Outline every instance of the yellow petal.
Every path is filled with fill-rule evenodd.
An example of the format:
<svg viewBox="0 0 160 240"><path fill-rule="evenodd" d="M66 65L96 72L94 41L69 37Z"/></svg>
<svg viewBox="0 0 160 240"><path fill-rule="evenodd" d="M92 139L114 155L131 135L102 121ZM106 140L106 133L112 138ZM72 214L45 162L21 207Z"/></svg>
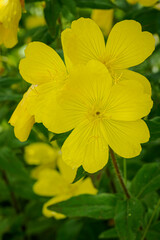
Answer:
<svg viewBox="0 0 160 240"><path fill-rule="evenodd" d="M114 26L111 31L107 41L106 50L106 66L110 68L117 69L123 69L140 64L141 63L147 58L151 55L155 48L155 42L154 38L152 34L148 32L142 32L141 27L141 25L137 22L133 20L124 20L114 25Z"/></svg>
<svg viewBox="0 0 160 240"><path fill-rule="evenodd" d="M148 7L146 6L150 7L148 6L152 6L158 1L156 0L138 0L138 2L142 5Z"/></svg>
<svg viewBox="0 0 160 240"><path fill-rule="evenodd" d="M108 120L109 121L105 121L106 132L109 146L119 155L126 158L131 158L139 155L141 151L141 147L140 143L143 143L148 141L150 136L149 131L147 126L143 120L139 120L131 122Z"/></svg>
<svg viewBox="0 0 160 240"><path fill-rule="evenodd" d="M59 202L61 202L69 199L72 196L65 194L67 195L60 195L53 198L48 201L44 204L42 212L43 212L44 216L49 217L47 218L53 217L57 219L57 220L66 218L66 216L62 214L56 212L48 209L48 207Z"/></svg>
<svg viewBox="0 0 160 240"><path fill-rule="evenodd" d="M28 145L28 146L25 147L25 154L24 156L27 163L33 165L37 165L51 163L55 166L57 157L58 157L58 153L57 149L55 149L49 145L45 143L39 142Z"/></svg>
<svg viewBox="0 0 160 240"><path fill-rule="evenodd" d="M139 119L149 114L153 104L150 95L145 93L143 87L138 81L127 80L125 81L121 81L120 83L113 86L106 106L106 119L110 119L126 121L134 121Z"/></svg>
<svg viewBox="0 0 160 240"><path fill-rule="evenodd" d="M14 132L16 137L22 142L27 140L31 130L35 122L34 116L29 113L27 109L27 99L31 92L31 86L28 91L24 94L23 98L18 105L11 117L9 121L9 122L13 127L14 125Z"/></svg>
<svg viewBox="0 0 160 240"><path fill-rule="evenodd" d="M103 135L105 131L101 123L97 122L93 123L89 122L83 122L80 126L76 127L70 135L65 142L62 147L62 158L66 163L72 167L76 167L77 168L82 165L85 170L90 173L93 173L103 168L106 164L108 160L108 145Z"/></svg>
<svg viewBox="0 0 160 240"><path fill-rule="evenodd" d="M92 14L91 17L97 24L101 29L103 32L106 37L109 33L112 27L113 22L113 18L114 10L112 9L109 10L95 9L96 10L92 10Z"/></svg>
<svg viewBox="0 0 160 240"><path fill-rule="evenodd" d="M89 177L87 178L80 182L80 183L76 191L75 190L75 195L86 194L91 194L95 195L98 191L94 186L90 178Z"/></svg>
<svg viewBox="0 0 160 240"><path fill-rule="evenodd" d="M117 79L120 79L117 82L120 80L120 81L123 80L130 80L139 82L143 87L144 88L144 92L150 95L151 95L151 85L147 78L140 74L136 72L129 70L119 70L115 71L115 76L117 73ZM116 79L115 80L116 82Z"/></svg>
<svg viewBox="0 0 160 240"><path fill-rule="evenodd" d="M6 28L2 25L1 27L0 25L1 37L1 43L2 43L6 46L4 47L11 48L16 45L18 40L17 39L17 35L18 27L16 23L12 25L11 28Z"/></svg>
<svg viewBox="0 0 160 240"><path fill-rule="evenodd" d="M72 183L76 176L77 170L76 168L72 168L63 161L61 157L59 157L58 162L58 166L61 173L64 178L68 183Z"/></svg>
<svg viewBox="0 0 160 240"><path fill-rule="evenodd" d="M127 0L128 3L133 4L135 4L139 1L137 0Z"/></svg>
<svg viewBox="0 0 160 240"><path fill-rule="evenodd" d="M67 29L62 32L62 44L65 58L67 56L73 64L84 64L88 62L89 60L96 59L102 61L104 58L105 48L105 44L103 35L98 26L94 21L90 19L81 18L72 22L71 29Z"/></svg>
<svg viewBox="0 0 160 240"><path fill-rule="evenodd" d="M39 173L38 181L34 184L33 189L36 194L43 196L52 196L65 193L67 191L68 185L63 178L62 175L55 170L51 169L45 169Z"/></svg>
<svg viewBox="0 0 160 240"><path fill-rule="evenodd" d="M55 169L56 165L55 167L55 162L54 161L46 164L40 165L38 167L34 167L31 171L31 177L35 179L39 179L42 171L44 171L44 169Z"/></svg>
<svg viewBox="0 0 160 240"><path fill-rule="evenodd" d="M20 73L24 79L25 80L30 83L35 84L39 84L44 83L55 80L56 76L61 76L61 77L66 75L66 71L65 66L62 60L58 54L50 47L43 43L39 42L31 42L27 47L25 51L26 58L22 59L19 66Z"/></svg>

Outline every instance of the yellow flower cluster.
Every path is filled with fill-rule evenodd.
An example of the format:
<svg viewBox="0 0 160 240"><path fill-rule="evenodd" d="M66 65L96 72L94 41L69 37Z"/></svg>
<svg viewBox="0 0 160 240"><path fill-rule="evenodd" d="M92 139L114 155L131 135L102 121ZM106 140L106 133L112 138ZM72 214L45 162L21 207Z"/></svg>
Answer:
<svg viewBox="0 0 160 240"><path fill-rule="evenodd" d="M91 179L89 178L82 179L72 185L71 183L74 179L76 175L77 169L73 169L67 165L62 160L61 155L58 149L52 147L47 144L43 143L35 143L30 145L25 148L25 159L28 164L33 165L39 165L33 169L31 175L37 180L33 187L34 192L39 195L43 196L52 197L51 199L44 204L43 209L43 214L47 217L54 217L57 219L61 219L66 217L65 215L58 213L48 209L49 206L59 202L64 201L74 196L82 194L95 194L98 192L93 185ZM59 171L56 170L58 166Z"/></svg>
<svg viewBox="0 0 160 240"><path fill-rule="evenodd" d="M15 127L15 134L21 141L25 141L28 137L34 122L41 122L51 131L55 133L61 133L73 130L62 146L62 158L65 163L74 168L77 168L82 165L87 172L93 173L103 168L107 164L108 158L109 146L119 155L126 158L131 158L140 154L141 150L141 143L146 143L149 139L149 130L142 118L148 115L152 107L151 92L150 82L144 76L127 69L133 66L140 64L151 55L155 47L155 41L152 35L148 32L143 32L140 24L133 20L125 20L115 24L110 33L106 45L101 31L96 23L90 19L80 18L72 23L71 27L62 32L62 43L66 66L59 56L53 49L42 43L38 42L30 43L25 50L26 57L20 61L20 72L23 78L28 82L32 84L10 119L10 123Z"/></svg>
<svg viewBox="0 0 160 240"><path fill-rule="evenodd" d="M0 44L4 44L7 48L12 48L17 42L17 34L19 21L21 17L21 9L23 5L24 1L22 0L0 0Z"/></svg>
<svg viewBox="0 0 160 240"><path fill-rule="evenodd" d="M156 2L157 4L157 0L126 0L129 2L127 3L134 4L139 3L143 6L150 7L148 6L153 6Z"/></svg>

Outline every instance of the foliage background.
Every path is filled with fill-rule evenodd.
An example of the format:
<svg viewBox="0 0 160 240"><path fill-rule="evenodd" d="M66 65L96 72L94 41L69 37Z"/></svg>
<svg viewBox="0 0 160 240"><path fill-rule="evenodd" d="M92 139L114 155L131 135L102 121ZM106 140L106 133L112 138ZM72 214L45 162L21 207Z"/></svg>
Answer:
<svg viewBox="0 0 160 240"><path fill-rule="evenodd" d="M160 109L159 105L160 93L160 45L159 41L160 31L160 11L152 7L140 7L140 5L130 5L124 0L115 0L114 3L108 0L48 0L44 1L30 0L26 0L25 9L20 24L20 30L18 36L19 40L17 45L13 49L0 48L0 159L0 239L7 240L30 240L34 239L77 240L87 239L94 240L101 238L108 239L135 240L160 240L160 235L160 119ZM19 60L24 56L24 50L28 42L33 41L40 41L45 43L54 48L63 59L60 37L61 31L71 24L72 21L80 17L90 17L92 9L109 9L114 8L114 23L126 19L134 19L138 21L142 24L143 30L149 31L155 35L156 41L156 49L152 56L140 65L134 68L134 70L146 76L150 81L152 86L154 106L149 116L146 120L151 132L151 138L149 143L143 145L143 151L139 157L125 161L123 158L117 158L127 186L132 195L131 200L125 200L123 194L116 178L110 161L104 170L91 176L94 183L99 190L100 195L96 196L79 196L60 204L55 205L54 208L70 217L63 220L47 219L42 214L42 207L47 198L41 197L34 194L32 187L34 181L30 176L30 172L33 167L27 165L24 160L24 147L33 142L47 142L49 145L53 134L48 132L41 124L35 124L28 141L21 143L14 137L13 128L7 123L10 117L29 85L22 79L18 71ZM46 22L40 26L35 26L36 16L45 17ZM53 136L60 146L66 138L65 134ZM82 177L83 173L79 170L78 177ZM35 18L29 21L30 16L35 16Z"/></svg>

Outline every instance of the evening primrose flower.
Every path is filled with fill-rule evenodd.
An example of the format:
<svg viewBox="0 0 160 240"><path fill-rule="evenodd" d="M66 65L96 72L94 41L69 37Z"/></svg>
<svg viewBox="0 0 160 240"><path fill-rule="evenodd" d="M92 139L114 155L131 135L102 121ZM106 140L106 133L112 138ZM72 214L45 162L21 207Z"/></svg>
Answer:
<svg viewBox="0 0 160 240"><path fill-rule="evenodd" d="M79 65L71 72L67 82L57 99L57 106L55 110L51 104L45 108L45 98L41 103L44 115L48 117L48 126L52 127L52 132L59 133L65 132L74 129L62 146L62 158L68 165L74 168L78 168L82 165L85 170L90 173L93 173L103 168L106 164L108 160L108 150L109 146L119 155L125 158L131 158L140 154L141 150L141 143L147 142L149 139L149 131L146 124L141 118L145 116L149 113L152 106L152 101L149 94L146 94L142 85L133 79L121 81L119 84L112 84L112 79L105 65L96 60L90 60L85 67L85 65ZM47 99L52 99L52 95L46 87L44 90ZM47 125L47 117L46 118L46 127Z"/></svg>
<svg viewBox="0 0 160 240"><path fill-rule="evenodd" d="M11 48L16 45L17 41L17 35L18 27L21 16L21 11L22 13L21 6L22 8L21 3L23 1L17 0L1 0L0 3L0 44L4 44L7 48Z"/></svg>
<svg viewBox="0 0 160 240"><path fill-rule="evenodd" d="M117 83L124 79L134 79L138 82L142 82L146 92L151 93L151 89L150 84L146 78L137 73L136 73L126 69L141 63L147 58L151 55L155 47L155 42L154 38L151 33L147 32L142 32L141 25L137 22L133 20L125 20L115 24L110 33L105 47L104 38L101 31L98 26L94 21L90 19L81 18L77 20L72 22L71 29L67 29L62 32L62 42L64 53L65 59L70 62L70 65L74 66L80 64L86 64L90 60L94 59L99 61L105 65L110 72L113 79L113 83Z"/></svg>
<svg viewBox="0 0 160 240"><path fill-rule="evenodd" d="M14 128L15 135L21 142L26 141L35 122L35 117L33 112L33 114L28 110L30 102L34 102L35 106L32 106L35 110L38 96L37 87L41 85L43 89L43 84L48 84L52 83L52 92L54 97L56 95L56 91L60 89L66 77L67 73L66 68L62 60L56 52L51 48L45 44L38 42L31 42L27 47L25 51L26 58L22 59L20 62L19 70L20 68L20 73L24 79L28 82L32 84L28 91L25 93L23 98L17 107L10 119L9 122ZM41 122L41 117L36 118L36 122ZM53 96L52 103L54 106L54 98ZM43 116L43 112L41 111L41 112Z"/></svg>
<svg viewBox="0 0 160 240"><path fill-rule="evenodd" d="M53 217L57 219L62 219L66 217L65 215L56 212L48 209L48 207L56 203L67 200L73 196L76 196L82 194L95 194L98 192L97 191L94 187L90 178L87 178L83 180L82 179L72 185L71 183L74 179L76 175L76 169L71 168L63 162L61 158L58 159L58 163L59 173L57 170L49 169L45 169L40 172L37 182L34 185L33 189L36 194L43 196L52 197L49 201L44 204L43 209L43 214L47 217Z"/></svg>
<svg viewBox="0 0 160 240"><path fill-rule="evenodd" d="M147 7L152 6L156 3L157 3L157 0L127 0L130 4L134 4L139 3L142 5Z"/></svg>
<svg viewBox="0 0 160 240"><path fill-rule="evenodd" d="M114 10L112 9L108 10L100 9L94 9L92 12L91 18L92 18L101 29L104 35L107 36L108 36L109 33L112 27L113 22Z"/></svg>

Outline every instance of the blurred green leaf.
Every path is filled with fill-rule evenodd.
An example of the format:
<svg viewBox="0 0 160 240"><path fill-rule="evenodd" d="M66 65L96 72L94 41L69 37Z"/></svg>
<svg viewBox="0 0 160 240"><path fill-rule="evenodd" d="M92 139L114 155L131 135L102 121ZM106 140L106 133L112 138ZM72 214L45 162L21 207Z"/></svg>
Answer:
<svg viewBox="0 0 160 240"><path fill-rule="evenodd" d="M143 208L141 203L138 199L134 198L132 198L130 199L117 201L117 203L115 213L115 226L119 236L119 239L124 240L135 240L136 238L137 233L142 223L143 212Z"/></svg>
<svg viewBox="0 0 160 240"><path fill-rule="evenodd" d="M57 34L57 20L59 17L61 9L61 6L60 1L56 0L46 0L46 6L44 11L45 15L46 23L47 21L48 28L52 37L55 38Z"/></svg>
<svg viewBox="0 0 160 240"><path fill-rule="evenodd" d="M101 239L113 239L118 237L118 236L117 232L115 228L114 228L107 230L101 233L99 237Z"/></svg>
<svg viewBox="0 0 160 240"><path fill-rule="evenodd" d="M158 163L147 163L149 164L145 164L138 172L134 178L131 184L130 190L132 194L133 194L139 198L141 198L145 196L145 195L149 193L157 190L160 189L160 164Z"/></svg>
<svg viewBox="0 0 160 240"><path fill-rule="evenodd" d="M149 128L150 132L150 140L155 140L159 138L160 138L160 117L156 117L150 120L147 120L146 122Z"/></svg>
<svg viewBox="0 0 160 240"><path fill-rule="evenodd" d="M84 194L86 195L80 195L72 198L66 201L61 202L56 204L49 207L50 209L59 213L61 213L69 217L88 217L98 219L110 219L114 217L114 211L117 199L115 194L108 194L90 195Z"/></svg>
<svg viewBox="0 0 160 240"><path fill-rule="evenodd" d="M0 77L0 87L8 87L13 84L18 83L21 79L18 77Z"/></svg>
<svg viewBox="0 0 160 240"><path fill-rule="evenodd" d="M158 222L152 225L151 226L147 234L147 240L156 240L160 239L160 221L158 221Z"/></svg>

